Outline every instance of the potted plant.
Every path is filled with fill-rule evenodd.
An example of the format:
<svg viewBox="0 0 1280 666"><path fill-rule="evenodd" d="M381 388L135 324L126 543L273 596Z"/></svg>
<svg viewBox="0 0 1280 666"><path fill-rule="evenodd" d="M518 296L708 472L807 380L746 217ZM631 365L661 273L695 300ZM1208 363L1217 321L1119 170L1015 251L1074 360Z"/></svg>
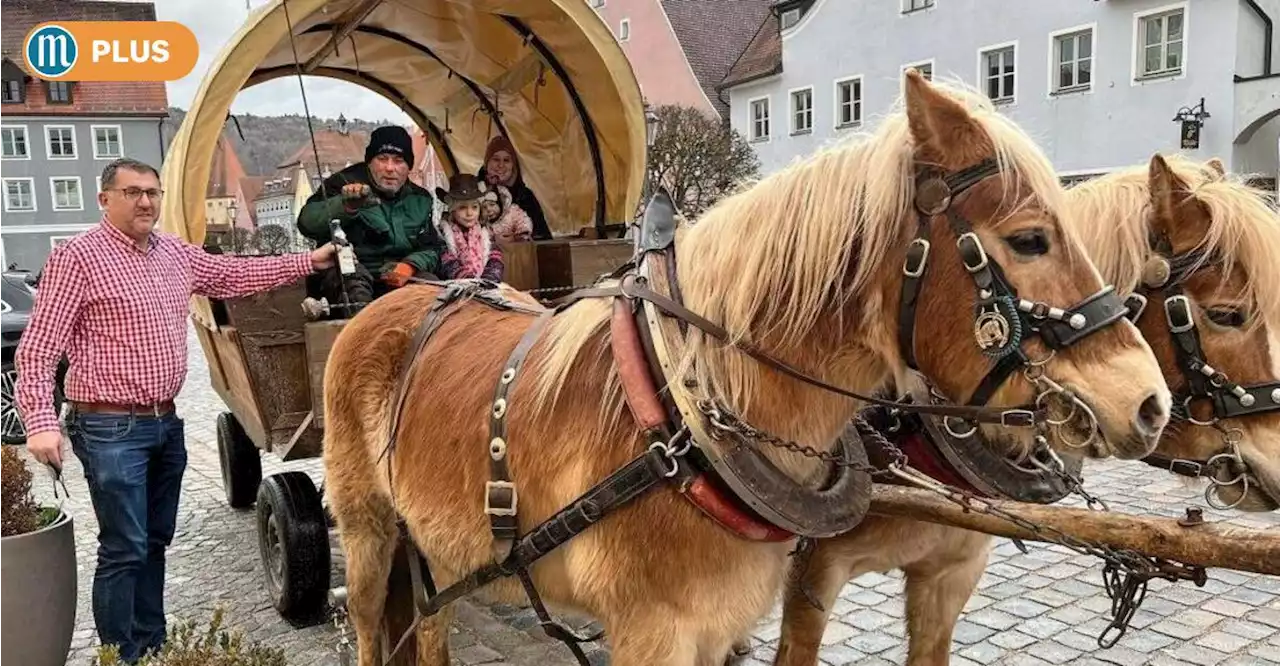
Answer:
<svg viewBox="0 0 1280 666"><path fill-rule="evenodd" d="M77 568L72 518L59 508L38 506L31 495L32 475L14 447L4 447L0 452L0 510L0 631L0 662L29 666L63 666L66 662L75 625L77 598Z"/></svg>

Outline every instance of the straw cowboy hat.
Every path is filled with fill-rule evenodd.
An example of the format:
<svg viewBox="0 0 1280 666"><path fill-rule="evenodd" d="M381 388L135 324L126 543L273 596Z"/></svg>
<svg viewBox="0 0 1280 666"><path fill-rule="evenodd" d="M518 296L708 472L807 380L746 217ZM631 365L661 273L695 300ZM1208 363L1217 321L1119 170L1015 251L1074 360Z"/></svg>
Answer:
<svg viewBox="0 0 1280 666"><path fill-rule="evenodd" d="M450 179L448 191L437 186L436 191L437 197L448 206L452 206L462 203L474 202L478 203L488 189L486 185L475 176L470 174L460 173L455 175Z"/></svg>

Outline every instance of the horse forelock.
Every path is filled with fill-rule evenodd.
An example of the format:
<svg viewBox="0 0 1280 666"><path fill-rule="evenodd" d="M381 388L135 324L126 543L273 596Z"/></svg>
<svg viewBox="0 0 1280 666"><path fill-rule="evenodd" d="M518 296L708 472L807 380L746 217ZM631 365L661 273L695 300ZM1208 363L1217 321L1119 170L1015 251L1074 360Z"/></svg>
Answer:
<svg viewBox="0 0 1280 666"><path fill-rule="evenodd" d="M1270 287L1280 282L1280 216L1266 201L1262 191L1247 184L1240 174L1219 175L1206 165L1180 155L1166 155L1164 160L1179 179L1186 183L1192 196L1207 209L1209 224L1200 250L1223 261L1224 274L1229 274L1234 265L1247 275L1244 297L1260 314L1253 322L1280 329L1280 291ZM1107 280L1123 293L1132 292L1139 284L1144 263L1149 254L1150 209L1149 170L1146 164L1127 168L1087 181L1068 190L1068 201L1074 224L1080 231L1092 258Z"/></svg>

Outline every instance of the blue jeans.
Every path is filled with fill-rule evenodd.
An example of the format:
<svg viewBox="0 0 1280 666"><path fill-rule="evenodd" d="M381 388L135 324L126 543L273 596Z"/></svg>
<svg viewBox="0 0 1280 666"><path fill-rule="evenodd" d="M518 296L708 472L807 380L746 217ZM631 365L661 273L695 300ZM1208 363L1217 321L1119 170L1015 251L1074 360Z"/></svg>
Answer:
<svg viewBox="0 0 1280 666"><path fill-rule="evenodd" d="M149 650L157 649L165 642L166 630L163 596L166 551L175 533L181 482L187 461L183 421L172 413L158 418L151 414L123 415L73 412L67 429L74 453L82 463L99 526L98 562L92 590L92 609L101 644L117 644L122 659L131 664Z"/></svg>

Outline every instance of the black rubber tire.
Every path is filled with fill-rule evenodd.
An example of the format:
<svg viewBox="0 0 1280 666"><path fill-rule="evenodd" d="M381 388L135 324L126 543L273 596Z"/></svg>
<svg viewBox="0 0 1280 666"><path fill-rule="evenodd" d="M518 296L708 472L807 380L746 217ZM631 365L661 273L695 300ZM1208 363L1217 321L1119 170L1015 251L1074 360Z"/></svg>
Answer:
<svg viewBox="0 0 1280 666"><path fill-rule="evenodd" d="M216 418L216 436L219 453L222 478L228 505L236 509L246 509L252 507L257 496L262 479L261 456L255 445L245 432L234 415L229 412L222 412Z"/></svg>
<svg viewBox="0 0 1280 666"><path fill-rule="evenodd" d="M264 569L267 591L280 615L295 627L314 625L325 620L330 579L330 554L329 537L320 495L310 477L302 472L293 471L271 475L262 482L257 499L257 523L261 561Z"/></svg>

